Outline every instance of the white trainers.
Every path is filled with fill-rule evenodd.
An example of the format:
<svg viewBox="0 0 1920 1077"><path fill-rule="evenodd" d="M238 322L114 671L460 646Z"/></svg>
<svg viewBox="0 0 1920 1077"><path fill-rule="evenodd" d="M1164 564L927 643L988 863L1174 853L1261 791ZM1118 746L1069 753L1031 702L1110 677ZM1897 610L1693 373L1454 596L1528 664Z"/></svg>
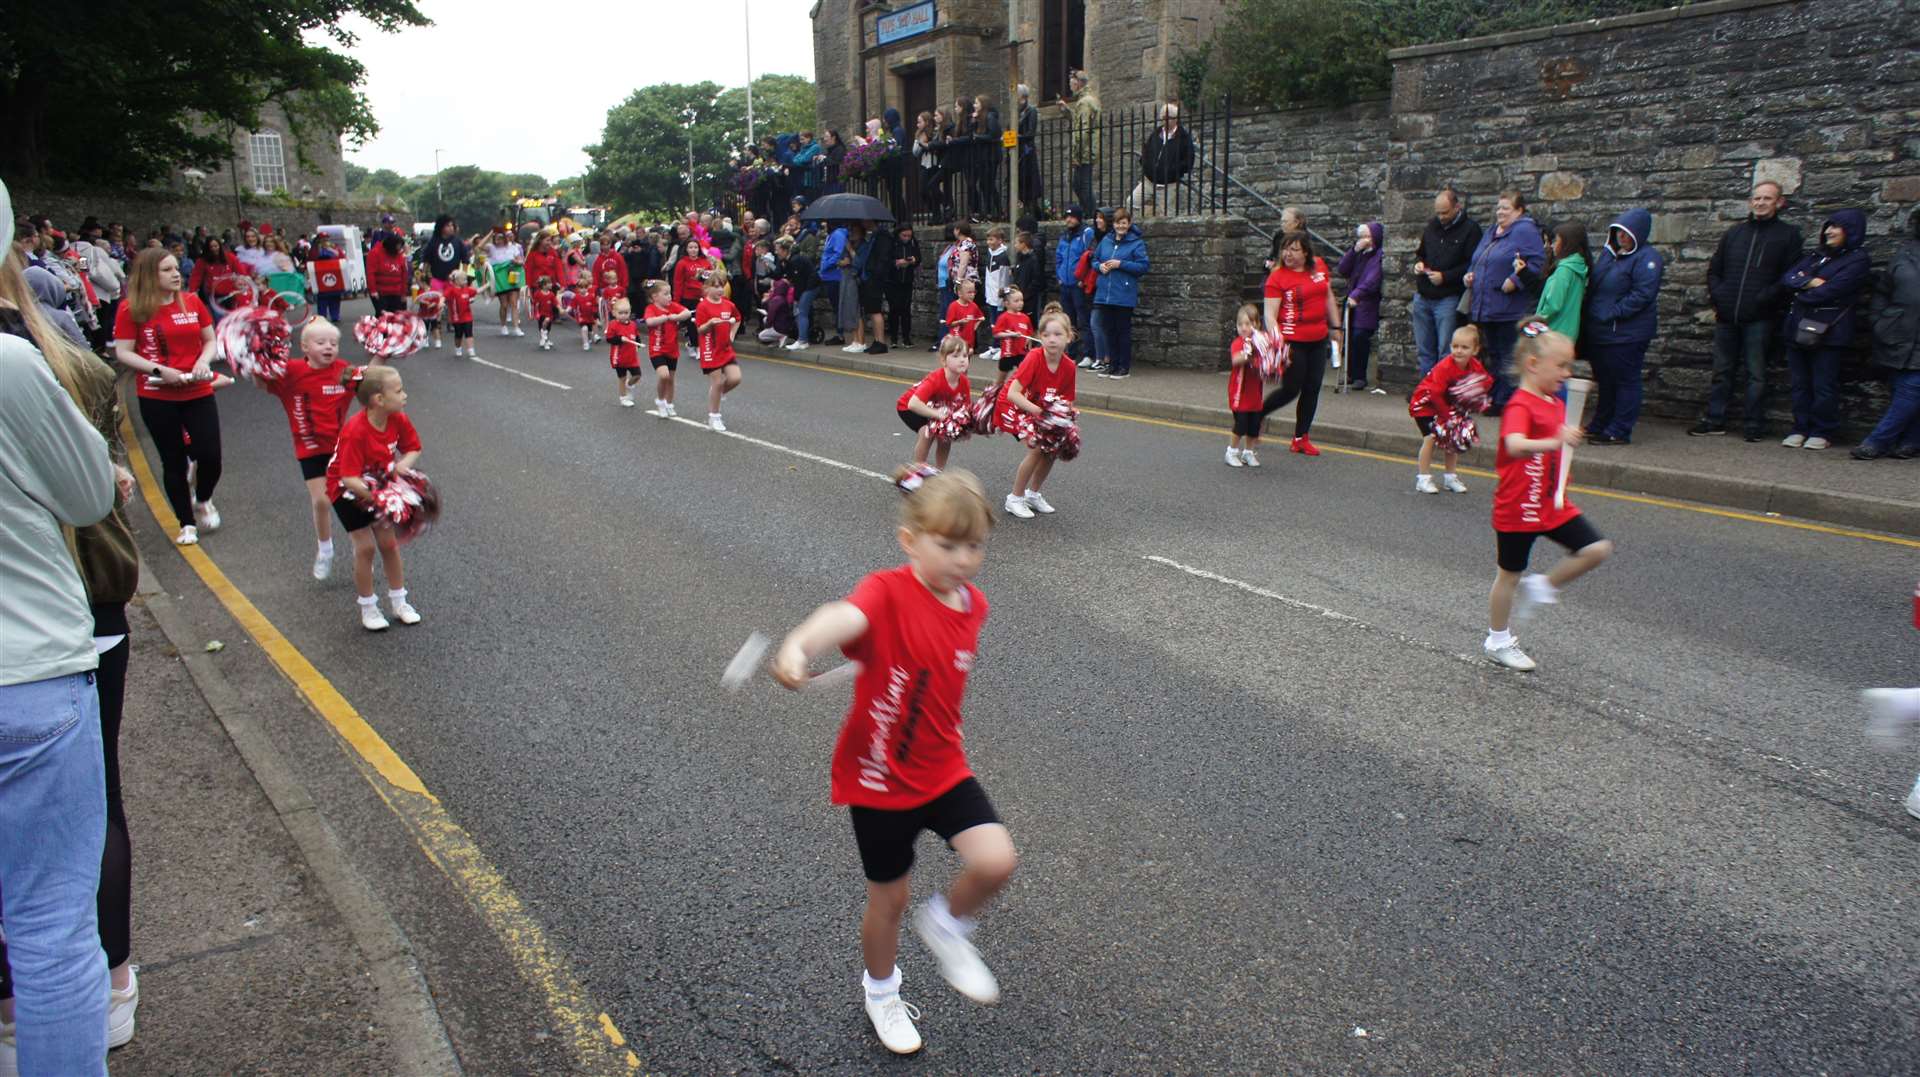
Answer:
<svg viewBox="0 0 1920 1077"><path fill-rule="evenodd" d="M1225 451L1225 462L1228 466L1238 468L1245 466L1241 456L1241 451L1232 447L1228 447Z"/></svg>
<svg viewBox="0 0 1920 1077"><path fill-rule="evenodd" d="M525 335L524 330L517 324L512 327L512 335L516 337L524 337Z"/></svg>
<svg viewBox="0 0 1920 1077"><path fill-rule="evenodd" d="M710 413L708 419L708 425L713 431L720 432L726 432L727 428L720 413Z"/></svg>
<svg viewBox="0 0 1920 1077"><path fill-rule="evenodd" d="M1517 639L1498 647L1483 644L1483 650L1489 660L1500 666L1518 671L1527 672L1534 671L1538 665L1518 646Z"/></svg>
<svg viewBox="0 0 1920 1077"><path fill-rule="evenodd" d="M389 603L394 619L398 620L402 625L416 625L421 623L423 618L415 608L404 598L394 598L390 596Z"/></svg>
<svg viewBox="0 0 1920 1077"><path fill-rule="evenodd" d="M212 532L218 530L221 525L221 516L211 501L196 502L193 509L197 526L201 531Z"/></svg>
<svg viewBox="0 0 1920 1077"><path fill-rule="evenodd" d="M1830 447L1831 443L1827 438L1815 436L1807 438L1802 447L1807 450L1811 450L1815 451L1824 450Z"/></svg>
<svg viewBox="0 0 1920 1077"><path fill-rule="evenodd" d="M1558 604L1558 590L1551 585L1543 574L1531 573L1522 577L1516 592L1512 616L1516 625L1530 622L1540 611L1540 607Z"/></svg>
<svg viewBox="0 0 1920 1077"><path fill-rule="evenodd" d="M1884 748L1898 748L1920 728L1920 688L1877 688L1863 690L1860 696L1870 712L1866 732L1869 740Z"/></svg>
<svg viewBox="0 0 1920 1077"><path fill-rule="evenodd" d="M389 623L379 609L376 603L368 602L359 602L360 620L363 628L369 631L383 631L389 627Z"/></svg>
<svg viewBox="0 0 1920 1077"><path fill-rule="evenodd" d="M324 581L330 577L333 558L333 550L317 551L312 569L312 575L315 580Z"/></svg>
<svg viewBox="0 0 1920 1077"><path fill-rule="evenodd" d="M1052 514L1057 511L1044 497L1039 491L1028 491L1025 497L1026 504L1036 512L1042 514Z"/></svg>
<svg viewBox="0 0 1920 1077"><path fill-rule="evenodd" d="M1077 364L1078 369L1087 369L1092 367L1095 361L1092 356L1081 358Z"/></svg>
<svg viewBox="0 0 1920 1077"><path fill-rule="evenodd" d="M854 353L864 353L866 345L855 343L850 343L841 349L845 353L853 354Z"/></svg>
<svg viewBox="0 0 1920 1077"><path fill-rule="evenodd" d="M139 999L139 991L136 966L129 966L129 986L125 991L110 989L110 1001L107 1023L107 1045L110 1050L123 1046L133 1039L135 1032L135 1015Z"/></svg>
<svg viewBox="0 0 1920 1077"><path fill-rule="evenodd" d="M1916 819L1920 819L1920 787L1910 792L1903 802L1903 806L1908 814Z"/></svg>
<svg viewBox="0 0 1920 1077"><path fill-rule="evenodd" d="M1018 495L1009 494L1006 498L1004 505L1004 511L1018 518L1029 519L1034 518L1034 512L1028 505L1026 499Z"/></svg>
<svg viewBox="0 0 1920 1077"><path fill-rule="evenodd" d="M623 396L619 398L619 406L624 407L632 407L636 406L635 402L630 396Z"/></svg>
<svg viewBox="0 0 1920 1077"><path fill-rule="evenodd" d="M1241 451L1241 458L1245 466L1251 468L1258 468L1262 466L1257 456L1256 450L1250 449L1246 449Z"/></svg>
<svg viewBox="0 0 1920 1077"><path fill-rule="evenodd" d="M868 996L865 1001L866 1011L880 1040L887 1049L896 1054L912 1054L922 1049L923 1041L914 1024L920 1016L920 1010L904 1001L897 991L877 999Z"/></svg>
<svg viewBox="0 0 1920 1077"><path fill-rule="evenodd" d="M666 404L667 417L677 417L677 409L673 403L670 402Z"/></svg>
<svg viewBox="0 0 1920 1077"><path fill-rule="evenodd" d="M650 413L659 418L664 419L669 417L669 412L667 404L662 400L656 399L655 406Z"/></svg>
<svg viewBox="0 0 1920 1077"><path fill-rule="evenodd" d="M1467 493L1468 489L1454 473L1442 474L1441 484L1444 489L1450 492L1462 494Z"/></svg>
<svg viewBox="0 0 1920 1077"><path fill-rule="evenodd" d="M969 940L939 924L928 907L924 905L915 911L912 922L915 932L937 959L942 976L955 990L971 1000L985 1004L997 1003L1000 996L997 981Z"/></svg>
<svg viewBox="0 0 1920 1077"><path fill-rule="evenodd" d="M1416 476L1414 488L1417 493L1437 495L1440 491L1431 475L1421 474Z"/></svg>
<svg viewBox="0 0 1920 1077"><path fill-rule="evenodd" d="M591 348L591 344L588 340L583 340L582 347L582 351L589 351Z"/></svg>
<svg viewBox="0 0 1920 1077"><path fill-rule="evenodd" d="M193 525L185 525L181 529L175 540L176 545L185 546L196 545L199 541L197 528Z"/></svg>
<svg viewBox="0 0 1920 1077"><path fill-rule="evenodd" d="M1792 448L1800 448L1806 443L1807 439L1805 436L1797 433L1792 433L1782 439L1780 444L1785 447Z"/></svg>
<svg viewBox="0 0 1920 1077"><path fill-rule="evenodd" d="M808 341L796 339L794 342L785 346L786 350L797 352L808 350L809 346Z"/></svg>
<svg viewBox="0 0 1920 1077"><path fill-rule="evenodd" d="M499 328L499 335L502 337L507 337L511 335L511 329L509 325L502 324Z"/></svg>

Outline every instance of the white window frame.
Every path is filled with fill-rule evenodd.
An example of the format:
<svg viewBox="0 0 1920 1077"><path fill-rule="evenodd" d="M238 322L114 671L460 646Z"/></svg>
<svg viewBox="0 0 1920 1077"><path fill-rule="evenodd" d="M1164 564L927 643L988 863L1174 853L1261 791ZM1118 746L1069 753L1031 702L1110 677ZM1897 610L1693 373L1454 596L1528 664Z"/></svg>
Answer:
<svg viewBox="0 0 1920 1077"><path fill-rule="evenodd" d="M249 139L249 163L254 192L264 194L287 189L288 178L285 163L283 141L279 132L269 130L250 133Z"/></svg>

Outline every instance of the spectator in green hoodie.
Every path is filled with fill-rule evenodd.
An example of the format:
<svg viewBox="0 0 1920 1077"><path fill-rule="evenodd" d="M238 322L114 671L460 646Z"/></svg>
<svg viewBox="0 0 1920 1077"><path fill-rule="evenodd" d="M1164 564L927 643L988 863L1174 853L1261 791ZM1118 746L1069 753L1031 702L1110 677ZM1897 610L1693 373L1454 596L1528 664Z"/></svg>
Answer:
<svg viewBox="0 0 1920 1077"><path fill-rule="evenodd" d="M1573 340L1578 340L1590 264L1589 242L1586 224L1581 220L1563 222L1552 231L1549 268L1545 283L1535 307L1537 315L1553 330Z"/></svg>

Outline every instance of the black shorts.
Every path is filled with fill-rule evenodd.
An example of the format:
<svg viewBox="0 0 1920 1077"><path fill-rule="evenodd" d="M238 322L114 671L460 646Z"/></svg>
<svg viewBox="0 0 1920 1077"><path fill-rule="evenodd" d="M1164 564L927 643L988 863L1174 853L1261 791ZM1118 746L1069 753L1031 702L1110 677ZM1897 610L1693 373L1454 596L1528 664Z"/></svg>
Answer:
<svg viewBox="0 0 1920 1077"><path fill-rule="evenodd" d="M373 513L364 507L360 501L349 498L343 494L340 498L334 500L332 504L334 512L346 532L351 533L367 528L375 522L376 518Z"/></svg>
<svg viewBox="0 0 1920 1077"><path fill-rule="evenodd" d="M716 366L708 367L702 363L701 370L703 374L711 374L721 372L730 367L738 368L739 365L736 359L729 358L727 361Z"/></svg>
<svg viewBox="0 0 1920 1077"><path fill-rule="evenodd" d="M931 829L950 845L953 836L979 825L1001 822L984 790L975 778L970 777L926 804L911 809L890 810L851 806L850 815L866 878L875 883L889 883L906 875L914 863L914 846L920 831Z"/></svg>
<svg viewBox="0 0 1920 1077"><path fill-rule="evenodd" d="M297 462L304 482L325 476L331 458L330 454L299 458Z"/></svg>
<svg viewBox="0 0 1920 1077"><path fill-rule="evenodd" d="M1416 424L1423 436L1433 436L1435 429L1435 416L1413 416Z"/></svg>
<svg viewBox="0 0 1920 1077"><path fill-rule="evenodd" d="M473 337L473 324L471 320L464 322L455 322L451 323L454 337L457 342L463 339L469 339Z"/></svg>
<svg viewBox="0 0 1920 1077"><path fill-rule="evenodd" d="M663 368L670 373L677 371L677 367L679 360L678 356L658 355L649 356L652 366L657 370Z"/></svg>
<svg viewBox="0 0 1920 1077"><path fill-rule="evenodd" d="M1545 537L1571 552L1577 552L1604 539L1582 513L1550 531L1531 532L1496 531L1498 568L1511 572L1524 572L1528 566L1531 548L1537 538Z"/></svg>
<svg viewBox="0 0 1920 1077"><path fill-rule="evenodd" d="M617 380L623 383L629 379L642 379L642 370L638 365L628 366L616 366L612 368Z"/></svg>
<svg viewBox="0 0 1920 1077"><path fill-rule="evenodd" d="M858 290L858 299L862 314L866 316L884 314L884 291L879 287L863 285Z"/></svg>
<svg viewBox="0 0 1920 1077"><path fill-rule="evenodd" d="M1025 357L1024 355L1009 356L1003 353L998 361L998 370L1003 373L1010 373L1016 370Z"/></svg>
<svg viewBox="0 0 1920 1077"><path fill-rule="evenodd" d="M909 429L917 432L927 425L931 420L926 416L919 414L907 409L898 409L897 414Z"/></svg>
<svg viewBox="0 0 1920 1077"><path fill-rule="evenodd" d="M1236 436L1258 438L1264 417L1259 410L1252 411L1231 411L1232 419L1232 433Z"/></svg>

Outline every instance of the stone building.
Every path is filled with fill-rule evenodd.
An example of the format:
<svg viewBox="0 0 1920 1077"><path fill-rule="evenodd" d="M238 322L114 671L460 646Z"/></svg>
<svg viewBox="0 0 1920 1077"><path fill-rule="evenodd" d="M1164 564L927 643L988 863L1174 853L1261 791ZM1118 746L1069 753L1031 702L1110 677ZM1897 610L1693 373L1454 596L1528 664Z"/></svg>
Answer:
<svg viewBox="0 0 1920 1077"><path fill-rule="evenodd" d="M344 200L346 195L345 164L337 131L306 130L304 140L297 137L283 109L275 103L261 109L261 124L251 131L241 130L234 132L230 159L236 168L241 195L271 195L278 191L303 200ZM196 186L212 197L231 197L235 186L225 167L215 167L202 176L183 171L175 172L172 185L176 191L187 192Z"/></svg>
<svg viewBox="0 0 1920 1077"><path fill-rule="evenodd" d="M817 0L812 11L819 123L848 132L891 105L908 119L964 96L986 93L1003 104L1012 81L1008 58L1008 5L1005 0ZM1064 91L1069 70L1088 70L1096 93L1107 106L1160 102L1175 93L1174 61L1181 51L1211 40L1227 9L1227 0L1013 0L1019 81L1031 87L1038 106L1057 100Z"/></svg>

